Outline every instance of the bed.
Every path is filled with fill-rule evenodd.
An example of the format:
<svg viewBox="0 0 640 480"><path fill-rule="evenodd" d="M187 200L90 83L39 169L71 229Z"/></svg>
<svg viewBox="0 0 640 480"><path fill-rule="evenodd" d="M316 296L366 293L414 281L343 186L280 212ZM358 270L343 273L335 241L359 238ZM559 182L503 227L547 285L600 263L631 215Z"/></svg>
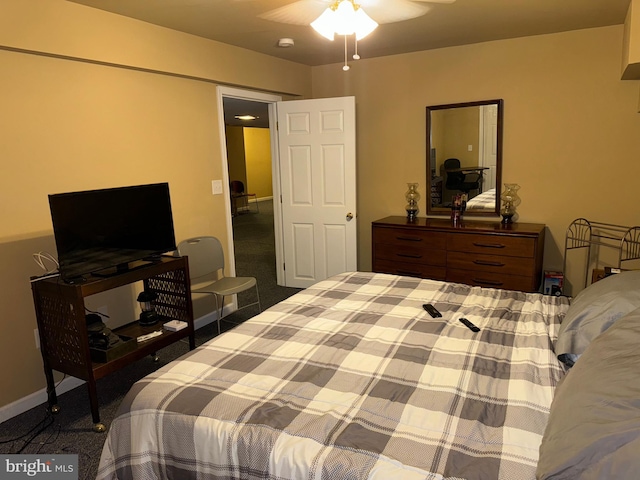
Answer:
<svg viewBox="0 0 640 480"><path fill-rule="evenodd" d="M489 211L493 212L496 207L496 189L494 188L486 191L472 198L467 201L466 210L469 211Z"/></svg>
<svg viewBox="0 0 640 480"><path fill-rule="evenodd" d="M567 459L558 455L554 438L566 439L562 430L552 439L548 424L555 388L584 362L575 342L567 341L565 349L577 360L566 377L567 365L559 360L554 349L564 319L572 309L568 298L477 287L383 274L352 272L329 278L276 305L137 382L125 398L108 432L98 472L98 479L187 478L210 479L234 478L251 479L485 479L576 478L553 476L554 468L565 468ZM433 319L421 306L431 302L443 315ZM481 329L476 334L458 320L464 316ZM543 452L547 470L537 472ZM584 315L574 322L584 323Z"/></svg>

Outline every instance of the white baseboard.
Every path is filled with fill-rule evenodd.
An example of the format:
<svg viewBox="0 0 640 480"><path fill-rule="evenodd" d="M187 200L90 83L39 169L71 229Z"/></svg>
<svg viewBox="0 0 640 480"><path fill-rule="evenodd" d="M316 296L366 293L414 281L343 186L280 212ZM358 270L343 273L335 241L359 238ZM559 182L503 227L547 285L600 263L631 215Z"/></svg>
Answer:
<svg viewBox="0 0 640 480"><path fill-rule="evenodd" d="M0 424L31 409L47 402L48 400L46 388L42 389L13 402L0 408ZM86 383L84 380L69 376L65 378L56 385L56 394L59 396ZM200 317L194 320L194 327L196 330L214 322L217 321L217 312L211 312ZM236 306L233 304L225 307L225 313L228 307Z"/></svg>
<svg viewBox="0 0 640 480"><path fill-rule="evenodd" d="M23 413L48 401L46 390L46 387L40 390L9 404L0 408L0 423L10 419ZM74 377L66 377L56 385L56 393L58 396L71 390L85 383L85 381Z"/></svg>

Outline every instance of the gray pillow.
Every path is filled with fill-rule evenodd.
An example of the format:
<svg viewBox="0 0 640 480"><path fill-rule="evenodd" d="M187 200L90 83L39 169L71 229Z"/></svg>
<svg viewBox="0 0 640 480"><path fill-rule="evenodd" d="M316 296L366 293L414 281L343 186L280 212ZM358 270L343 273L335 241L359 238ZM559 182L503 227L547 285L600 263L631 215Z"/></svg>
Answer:
<svg viewBox="0 0 640 480"><path fill-rule="evenodd" d="M582 291L573 299L559 330L555 350L559 360L571 367L575 361L585 350L594 339L608 328L617 320L640 306L640 271L627 271L607 277L591 285Z"/></svg>
<svg viewBox="0 0 640 480"><path fill-rule="evenodd" d="M640 478L640 308L620 319L610 328L591 343L574 367L570 370L557 387L541 446L536 478L540 480L580 479L585 480L619 480Z"/></svg>

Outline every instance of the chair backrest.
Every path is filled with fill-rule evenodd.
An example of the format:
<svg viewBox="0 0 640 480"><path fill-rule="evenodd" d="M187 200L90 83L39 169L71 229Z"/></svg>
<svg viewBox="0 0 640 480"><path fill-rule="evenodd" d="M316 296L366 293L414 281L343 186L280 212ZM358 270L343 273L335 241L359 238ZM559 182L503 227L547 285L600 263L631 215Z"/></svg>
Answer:
<svg viewBox="0 0 640 480"><path fill-rule="evenodd" d="M444 161L444 166L447 176L445 185L447 189L452 190L458 190L464 180L464 174L461 172L450 172L447 170L460 168L461 164L459 159L455 158L449 158Z"/></svg>
<svg viewBox="0 0 640 480"><path fill-rule="evenodd" d="M455 158L449 158L444 161L444 166L445 170L452 169L460 168L461 164L459 159Z"/></svg>
<svg viewBox="0 0 640 480"><path fill-rule="evenodd" d="M208 236L203 236L186 239L180 242L177 247L178 252L180 256L189 256L189 268L191 280L209 275L217 274L219 270L224 270L224 254L221 243L216 237Z"/></svg>
<svg viewBox="0 0 640 480"><path fill-rule="evenodd" d="M232 193L237 194L242 194L245 192L245 188L243 182L238 180L234 180L230 182L230 188Z"/></svg>

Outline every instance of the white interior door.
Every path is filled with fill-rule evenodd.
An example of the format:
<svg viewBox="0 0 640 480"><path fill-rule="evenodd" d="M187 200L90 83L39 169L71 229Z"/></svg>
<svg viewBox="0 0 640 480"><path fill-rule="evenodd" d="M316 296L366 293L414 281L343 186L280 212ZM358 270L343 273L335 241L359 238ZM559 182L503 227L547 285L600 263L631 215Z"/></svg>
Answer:
<svg viewBox="0 0 640 480"><path fill-rule="evenodd" d="M279 166L281 199L281 222L284 259L285 286L304 288L335 274L357 270L356 185L355 148L355 97L336 98L277 102Z"/></svg>
<svg viewBox="0 0 640 480"><path fill-rule="evenodd" d="M480 107L480 138L482 143L479 162L480 166L489 167L483 174L483 191L493 188L497 188L495 183L496 179L497 161L497 119L498 109L496 104L491 105L484 105Z"/></svg>

